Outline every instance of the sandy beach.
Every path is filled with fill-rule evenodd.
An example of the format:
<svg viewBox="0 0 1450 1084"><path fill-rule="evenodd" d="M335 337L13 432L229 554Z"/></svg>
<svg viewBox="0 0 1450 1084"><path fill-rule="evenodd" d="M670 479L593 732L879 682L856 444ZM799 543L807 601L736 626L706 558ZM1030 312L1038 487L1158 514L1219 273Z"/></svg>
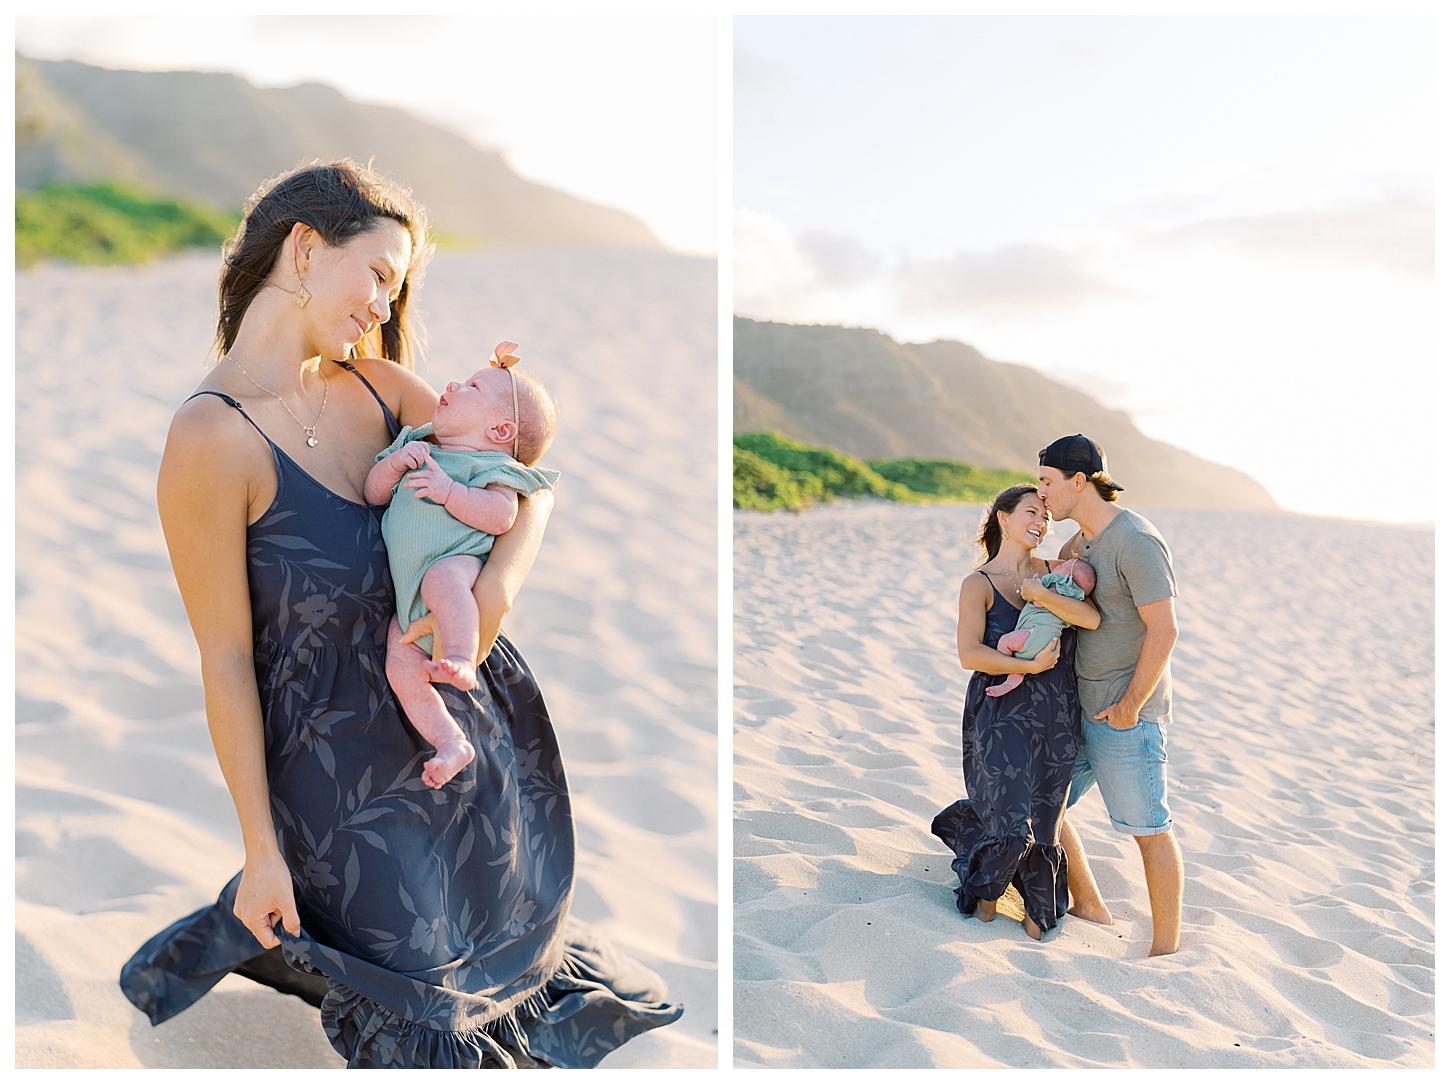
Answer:
<svg viewBox="0 0 1450 1084"><path fill-rule="evenodd" d="M170 569L154 504L155 475L170 415L203 376L215 317L216 256L207 254L131 269L45 268L17 275L17 1067L341 1068L310 1005L231 975L194 1007L156 1029L121 996L116 975L132 951L163 926L210 901L241 864L240 833L205 729L197 652ZM483 365L495 340L510 338L560 402L559 438L543 464L564 473L544 549L505 627L530 662L551 708L573 793L579 852L574 911L666 979L686 1011L679 1023L638 1038L604 1060L605 1067L713 1067L716 1063L716 283L714 262L655 253L540 251L439 255L418 296L428 326L428 359L418 370L436 386Z"/></svg>
<svg viewBox="0 0 1450 1084"><path fill-rule="evenodd" d="M1039 945L1020 928L1021 908L1005 897L996 921L985 925L955 911L950 854L927 830L933 814L962 795L960 722L967 677L954 655L956 599L982 509L844 503L797 515L735 513L735 1062L748 1067L1433 1067L1434 1061L1433 531L1272 513L1144 509L1174 551L1181 635L1173 659L1175 718L1169 737L1169 798L1187 872L1182 947L1175 956L1147 959L1151 919L1136 845L1112 830L1096 789L1071 811L1116 924L1107 928L1069 917ZM1071 523L1058 524L1040 552L1054 557Z"/></svg>

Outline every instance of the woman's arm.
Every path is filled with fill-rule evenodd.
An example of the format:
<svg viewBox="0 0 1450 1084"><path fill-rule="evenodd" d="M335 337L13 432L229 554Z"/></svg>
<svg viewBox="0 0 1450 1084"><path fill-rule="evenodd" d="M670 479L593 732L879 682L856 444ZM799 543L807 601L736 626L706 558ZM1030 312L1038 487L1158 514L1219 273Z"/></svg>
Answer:
<svg viewBox="0 0 1450 1084"><path fill-rule="evenodd" d="M290 875L279 850L271 817L259 695L256 684L246 561L246 530L255 488L248 478L262 448L231 408L207 398L183 406L172 423L159 471L157 493L158 507L174 573L200 650L207 720L216 755L239 817L246 857L234 911L265 949L280 943L272 926L279 920L294 934L300 931Z"/></svg>
<svg viewBox="0 0 1450 1084"><path fill-rule="evenodd" d="M1097 629L1101 620L1101 615L1094 605L1088 601L1075 599L1062 595L1042 586L1040 578L1033 577L1023 581L1020 588L1020 596L1027 602L1035 603L1069 624L1086 629Z"/></svg>
<svg viewBox="0 0 1450 1084"><path fill-rule="evenodd" d="M981 642L985 631L986 613L990 603L990 587L984 579L973 574L964 579L959 596L959 616L957 630L957 643L959 659L964 669L995 675L1040 673L1052 668L1057 663L1059 642L1056 638L1032 660L1018 659Z"/></svg>
<svg viewBox="0 0 1450 1084"><path fill-rule="evenodd" d="M543 490L528 498L519 498L517 516L511 529L497 537L488 559L474 586L474 596L480 612L480 664L492 649L505 619L539 552L547 522L554 505L553 491Z"/></svg>

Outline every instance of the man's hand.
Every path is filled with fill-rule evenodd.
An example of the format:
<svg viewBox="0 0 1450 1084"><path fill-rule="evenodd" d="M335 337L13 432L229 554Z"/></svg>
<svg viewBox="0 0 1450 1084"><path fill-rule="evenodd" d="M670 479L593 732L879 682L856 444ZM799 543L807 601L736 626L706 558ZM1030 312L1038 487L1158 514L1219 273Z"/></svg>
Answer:
<svg viewBox="0 0 1450 1084"><path fill-rule="evenodd" d="M440 468L432 458L430 453L425 453L425 465L420 469L407 476L402 483L404 487L416 490L416 496L425 497L440 505L445 505L457 483Z"/></svg>
<svg viewBox="0 0 1450 1084"><path fill-rule="evenodd" d="M1106 721L1111 728L1118 729L1129 729L1137 724L1137 711L1124 701L1120 700L1094 716L1095 720Z"/></svg>

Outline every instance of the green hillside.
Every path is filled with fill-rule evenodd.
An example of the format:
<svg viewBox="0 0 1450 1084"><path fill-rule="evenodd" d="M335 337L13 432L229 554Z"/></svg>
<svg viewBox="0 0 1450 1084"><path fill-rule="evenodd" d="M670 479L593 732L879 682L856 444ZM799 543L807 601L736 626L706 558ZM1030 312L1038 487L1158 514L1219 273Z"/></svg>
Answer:
<svg viewBox="0 0 1450 1084"><path fill-rule="evenodd" d="M774 432L752 432L734 436L734 507L762 511L782 509L796 511L841 497L869 496L906 503L984 503L1008 485L1036 480L1022 472L983 469L954 461L913 459L863 461L835 449L810 445Z"/></svg>
<svg viewBox="0 0 1450 1084"><path fill-rule="evenodd" d="M88 264L137 264L193 246L217 248L233 233L240 218L209 207L142 194L136 190L112 184L79 185L55 185L31 193L17 192L15 249L17 266L28 267L48 258Z"/></svg>
<svg viewBox="0 0 1450 1084"><path fill-rule="evenodd" d="M988 503L1000 491L1015 484L1036 482L1037 478L1024 472L1002 469L986 469L955 461L938 459L905 458L896 460L876 459L868 461L871 468L888 481L896 482L919 494L944 500L971 503Z"/></svg>

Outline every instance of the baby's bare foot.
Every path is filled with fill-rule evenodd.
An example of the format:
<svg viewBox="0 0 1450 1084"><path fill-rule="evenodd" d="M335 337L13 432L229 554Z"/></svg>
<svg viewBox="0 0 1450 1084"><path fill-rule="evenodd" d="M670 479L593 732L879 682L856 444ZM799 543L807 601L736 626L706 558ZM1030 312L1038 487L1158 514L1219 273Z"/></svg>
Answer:
<svg viewBox="0 0 1450 1084"><path fill-rule="evenodd" d="M459 738L438 748L435 756L424 764L422 778L426 785L434 789L440 789L450 781L459 771L470 763L475 757L474 747L465 739Z"/></svg>
<svg viewBox="0 0 1450 1084"><path fill-rule="evenodd" d="M447 657L434 661L430 660L427 665L429 680L434 683L448 684L465 691L474 689L477 685L476 668L472 661L465 658Z"/></svg>

